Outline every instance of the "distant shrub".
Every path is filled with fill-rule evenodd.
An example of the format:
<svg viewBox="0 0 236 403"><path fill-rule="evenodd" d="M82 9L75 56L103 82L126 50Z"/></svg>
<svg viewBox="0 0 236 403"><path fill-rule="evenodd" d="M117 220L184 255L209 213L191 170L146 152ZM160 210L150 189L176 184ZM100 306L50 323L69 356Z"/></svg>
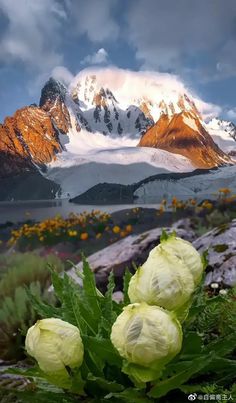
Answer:
<svg viewBox="0 0 236 403"><path fill-rule="evenodd" d="M48 264L54 267L55 270L59 272L63 270L63 264L57 256L53 255L49 255L45 257L41 257L35 253L17 253L10 255L4 255L0 256L0 298L8 296L14 296L16 288L22 286L29 285L32 283L38 282L41 284L41 288L45 289L50 282L50 273L48 268Z"/></svg>
<svg viewBox="0 0 236 403"><path fill-rule="evenodd" d="M6 296L3 300L0 307L0 359L5 360L12 360L17 361L24 357L23 340L28 327L32 325L38 318L38 316L29 299L26 289L22 287L16 287L12 296ZM54 303L54 296L46 291L42 292L41 285L39 282L31 283L29 287L30 291L47 302Z"/></svg>

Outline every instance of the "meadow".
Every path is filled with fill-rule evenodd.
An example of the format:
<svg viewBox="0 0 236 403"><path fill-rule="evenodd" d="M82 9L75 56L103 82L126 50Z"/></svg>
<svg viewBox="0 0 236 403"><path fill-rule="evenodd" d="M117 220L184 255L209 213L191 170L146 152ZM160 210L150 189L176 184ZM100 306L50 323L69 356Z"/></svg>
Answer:
<svg viewBox="0 0 236 403"><path fill-rule="evenodd" d="M204 275L194 292L183 325L183 342L182 349L175 359L167 365L158 381L149 381L139 384L122 368L121 359L110 343L110 335L112 326L124 307L130 303L128 289L131 273L126 270L122 287L116 284L116 280L111 272L108 283L101 285L95 283L95 279L85 259L83 265L83 274L79 274L83 282L83 289L71 280L66 273L72 266L77 264L90 255L131 236L144 233L156 227L170 227L179 220L188 220L197 238L216 227L223 231L236 217L235 197L228 188L222 188L214 201L208 200L198 203L193 198L186 201L179 200L175 197L171 200L163 200L158 209L145 209L137 207L127 210L110 214L95 210L90 213L72 214L65 218L58 216L38 222L28 219L23 223L6 223L0 227L0 301L0 395L3 402L51 402L55 401L68 402L84 401L93 402L117 401L146 402L183 402L188 394L197 393L201 396L210 395L215 396L215 401L221 401L223 395L229 397L236 394L235 381L236 288L219 283L204 285ZM25 349L25 338L28 328L39 320L53 317L59 318L77 327L80 331L86 351L81 373L69 370L70 382L62 386L41 372ZM122 300L117 303L112 296L118 291L122 293ZM205 255L206 274L210 266ZM54 286L54 292L49 288L52 282ZM218 247L223 251L224 243ZM133 267L137 264L134 256ZM87 320L89 325L82 325Z"/></svg>

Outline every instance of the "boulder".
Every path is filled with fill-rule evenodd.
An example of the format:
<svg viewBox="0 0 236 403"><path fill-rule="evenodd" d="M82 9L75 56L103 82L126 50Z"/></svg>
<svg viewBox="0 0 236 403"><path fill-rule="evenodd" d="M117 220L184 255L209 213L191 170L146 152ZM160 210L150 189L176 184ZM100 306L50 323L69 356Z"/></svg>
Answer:
<svg viewBox="0 0 236 403"><path fill-rule="evenodd" d="M193 242L193 244L200 253L208 249L209 256L208 254L209 264L207 268L206 283L208 285L213 282L221 283L222 285L231 286L236 285L236 220L232 220L232 223L224 224L208 232Z"/></svg>
<svg viewBox="0 0 236 403"><path fill-rule="evenodd" d="M91 267L95 274L97 285L97 287L104 291L110 271L113 270L117 286L117 290L121 290L122 286L123 276L126 268L134 271L133 263L134 263L138 266L146 260L151 249L160 243L160 237L162 232L162 228L156 228L137 235L133 234L89 256L87 259ZM175 229L177 234L184 239L192 241L194 235L193 231L188 228L188 230L176 226ZM77 270L82 271L82 263L78 263L77 269L73 268L67 272L77 283L82 283L76 272ZM171 232L173 228L166 228L167 232Z"/></svg>
<svg viewBox="0 0 236 403"><path fill-rule="evenodd" d="M197 250L201 253L208 249L209 254L209 264L207 268L206 281L206 285L216 282L224 286L232 286L236 284L236 219L230 223L222 225L208 232L202 236L196 239L196 235L192 228L190 219L183 219L175 223L171 228L167 228L167 232L176 231L177 235L193 243ZM162 228L156 228L137 235L131 235L89 256L88 261L95 274L98 287L104 292L110 271L113 270L116 282L116 290L122 290L122 280L126 268L134 272L134 263L138 266L146 260L151 249L159 244ZM78 263L77 269L73 268L67 272L77 283L81 283L80 278L76 275L76 270L82 271L82 263Z"/></svg>

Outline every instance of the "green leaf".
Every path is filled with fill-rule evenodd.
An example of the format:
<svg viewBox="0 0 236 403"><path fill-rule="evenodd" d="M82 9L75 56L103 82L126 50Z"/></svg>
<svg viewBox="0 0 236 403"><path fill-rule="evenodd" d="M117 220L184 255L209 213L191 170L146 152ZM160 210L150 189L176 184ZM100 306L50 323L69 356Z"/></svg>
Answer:
<svg viewBox="0 0 236 403"><path fill-rule="evenodd" d="M205 250L202 255L201 258L203 266L203 270L205 270L207 267L209 263L209 257L208 259L209 253L209 251L207 250Z"/></svg>
<svg viewBox="0 0 236 403"><path fill-rule="evenodd" d="M61 316L61 312L60 308L57 308L51 305L47 304L43 302L31 292L31 289L27 288L26 287L26 291L30 301L33 307L38 314L43 318L58 317L60 318Z"/></svg>
<svg viewBox="0 0 236 403"><path fill-rule="evenodd" d="M95 278L94 274L90 268L90 267L84 256L83 257L83 275L84 273L83 285L85 297L89 305L95 316L96 317L100 317L101 315L101 310L99 302L100 297L98 297L97 289L96 287Z"/></svg>
<svg viewBox="0 0 236 403"><path fill-rule="evenodd" d="M81 368L81 372L83 375L84 379L87 379L88 373L92 373L94 376L103 377L104 363L104 361L93 351L86 349L84 352L84 360Z"/></svg>
<svg viewBox="0 0 236 403"><path fill-rule="evenodd" d="M98 333L101 337L105 338L110 337L111 330L112 326L116 319L118 314L120 313L122 309L121 304L119 304L112 299L115 286L114 276L113 272L110 272L108 284L107 289L107 291L104 298L101 298L100 301L102 313L99 324L99 329Z"/></svg>
<svg viewBox="0 0 236 403"><path fill-rule="evenodd" d="M124 305L128 305L130 302L130 300L128 294L128 289L130 280L132 276L131 272L126 268L124 276L123 288L124 298Z"/></svg>
<svg viewBox="0 0 236 403"><path fill-rule="evenodd" d="M129 403L149 403L154 402L153 400L148 398L143 391L139 391L138 389L133 388L129 388L124 391L120 393L111 393L104 397L108 400L111 399L114 397L118 399L119 402L120 400Z"/></svg>
<svg viewBox="0 0 236 403"><path fill-rule="evenodd" d="M179 357L178 355L178 359L180 359L185 360L188 355L192 355L196 354L197 355L201 354L202 350L202 338L195 332L192 331L185 334L184 335L183 342L183 346Z"/></svg>
<svg viewBox="0 0 236 403"><path fill-rule="evenodd" d="M65 274L63 282L63 298L62 309L63 319L76 326L80 329L81 335L89 333L96 334L96 322L90 310L89 306L85 305L85 302L83 298L83 294L79 286L77 286L69 276Z"/></svg>
<svg viewBox="0 0 236 403"><path fill-rule="evenodd" d="M63 298L63 283L64 285L63 277L62 277L54 270L50 268L52 283L54 290L54 292L58 299L62 302Z"/></svg>
<svg viewBox="0 0 236 403"><path fill-rule="evenodd" d="M203 353L209 353L213 351L214 351L215 355L223 357L228 354L232 352L235 348L235 344L236 336L235 331L227 336L222 337L217 339L217 340L212 342L207 345L203 351Z"/></svg>
<svg viewBox="0 0 236 403"><path fill-rule="evenodd" d="M114 381L108 381L104 378L100 377L96 377L91 374L88 374L87 380L92 383L96 383L100 389L104 390L108 392L119 392L124 390L124 386Z"/></svg>
<svg viewBox="0 0 236 403"><path fill-rule="evenodd" d="M149 367L144 367L137 364L131 363L128 362L124 360L122 368L122 371L129 376L129 377L137 388L142 389L146 388L146 383L152 381L153 381L159 378L161 373L160 369L157 369Z"/></svg>
<svg viewBox="0 0 236 403"><path fill-rule="evenodd" d="M236 360L228 359L216 356L209 365L205 368L204 367L204 371L210 372L219 373L222 375L225 373L235 374L236 372Z"/></svg>
<svg viewBox="0 0 236 403"><path fill-rule="evenodd" d="M165 229L162 229L162 233L160 237L160 242L163 242L167 240L172 237L176 237L176 233L175 229L174 231L172 231L169 235Z"/></svg>
<svg viewBox="0 0 236 403"><path fill-rule="evenodd" d="M116 318L116 315L113 309L113 302L112 297L115 286L114 276L113 272L110 272L107 289L105 296L106 297L101 300L102 305L102 309L103 319L105 319L104 323L107 323L108 327L107 330L110 331L113 324Z"/></svg>
<svg viewBox="0 0 236 403"><path fill-rule="evenodd" d="M183 363L181 364L186 367L182 370L177 371L177 373L170 377L156 383L155 385L148 394L151 397L158 398L166 395L170 391L178 388L184 383L188 381L192 376L200 371L209 364L212 360L214 355L210 354L208 355L203 355L195 360ZM165 373L163 373L163 377L165 377Z"/></svg>
<svg viewBox="0 0 236 403"><path fill-rule="evenodd" d="M169 236L165 229L162 229L162 233L160 237L160 242L162 242L168 240Z"/></svg>
<svg viewBox="0 0 236 403"><path fill-rule="evenodd" d="M85 349L89 350L96 353L99 357L109 364L121 368L122 364L122 360L121 358L114 348L110 340L111 339L99 339L95 337L88 336L84 336L83 341Z"/></svg>
<svg viewBox="0 0 236 403"><path fill-rule="evenodd" d="M81 396L85 396L84 387L85 386L85 382L82 378L80 369L78 369L73 371L72 372L71 387L70 391L73 393L77 394Z"/></svg>

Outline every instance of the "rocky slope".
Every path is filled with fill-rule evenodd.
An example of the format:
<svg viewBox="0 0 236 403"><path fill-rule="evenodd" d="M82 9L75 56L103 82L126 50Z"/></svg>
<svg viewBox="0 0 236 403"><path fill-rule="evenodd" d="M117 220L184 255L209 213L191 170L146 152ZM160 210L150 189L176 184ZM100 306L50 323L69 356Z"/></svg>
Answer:
<svg viewBox="0 0 236 403"><path fill-rule="evenodd" d="M0 178L32 171L47 169L48 165L63 154L61 168L71 160L70 166L76 163L76 156L82 161L85 157L84 153L80 154L81 149L85 148L90 161L107 164L108 160L101 161L102 154L107 159L107 154L101 152L113 149L115 142L117 151L114 157L121 161L120 154L123 156L124 164L130 163L130 153L135 152L130 148L138 146L159 148L160 153L156 152L154 157L156 166L163 165L161 150L168 150L168 155L166 169L174 165L178 167L184 165L182 160L176 162L176 157L173 153L187 157L191 161L185 162L188 166L206 168L230 162L228 157L221 149L231 155L235 155L234 143L236 138L236 130L230 122L221 123L218 127L213 121L210 126L203 123L202 117L197 107L196 99L190 95L184 88L175 88L155 78L150 80L144 75L131 74L123 70L106 70L86 71L79 74L67 88L54 78L49 79L42 90L39 106L33 105L20 109L11 117L7 117L0 127L0 161L1 167ZM213 141L207 130L209 130L219 147ZM229 136L232 145L226 147ZM146 153L142 150L144 158ZM94 153L94 149L99 151Z"/></svg>
<svg viewBox="0 0 236 403"><path fill-rule="evenodd" d="M214 141L223 151L231 156L235 156L236 154L236 127L234 123L215 118L214 118L208 122L205 126L206 129L209 133L213 139Z"/></svg>
<svg viewBox="0 0 236 403"><path fill-rule="evenodd" d="M50 117L53 123L62 134L66 134L72 126L69 112L66 104L67 92L66 88L59 82L51 78L46 82L46 83L42 90L39 104L40 108L46 112Z"/></svg>
<svg viewBox="0 0 236 403"><path fill-rule="evenodd" d="M20 173L26 171L35 169L35 164L40 166L51 161L57 153L61 151L61 146L58 140L58 134L47 112L36 106L30 106L17 110L13 117L7 117L2 125L0 125L0 160L1 166L0 177L4 177L10 175Z"/></svg>
<svg viewBox="0 0 236 403"><path fill-rule="evenodd" d="M153 126L144 134L139 143L139 147L153 147L162 149L176 154L180 154L190 159L195 166L199 168L210 168L232 162L230 158L215 144L212 138L201 123L199 118L194 114L190 112L182 112L178 114L174 114L171 118L168 114L163 114L154 126Z"/></svg>
<svg viewBox="0 0 236 403"><path fill-rule="evenodd" d="M133 81L129 82L130 78L123 72L122 80L119 74L111 78L115 81L111 83L110 72L107 72L108 79L105 72L100 70L95 73L80 73L69 88L69 92L74 102L80 108L80 112L92 132L99 132L108 135L128 135L139 139L142 134L155 123L162 113L168 114L169 116L182 111L190 111L200 117L200 113L197 108L193 100L190 99L186 93L177 93L160 87L156 88L154 83L147 88L145 95L136 96L132 94L133 89L132 85L141 87L145 82L145 78L140 79L140 83ZM120 87L115 84L121 80ZM83 128L85 122L81 122ZM129 93L126 88L130 88ZM157 93L153 96L154 91Z"/></svg>

